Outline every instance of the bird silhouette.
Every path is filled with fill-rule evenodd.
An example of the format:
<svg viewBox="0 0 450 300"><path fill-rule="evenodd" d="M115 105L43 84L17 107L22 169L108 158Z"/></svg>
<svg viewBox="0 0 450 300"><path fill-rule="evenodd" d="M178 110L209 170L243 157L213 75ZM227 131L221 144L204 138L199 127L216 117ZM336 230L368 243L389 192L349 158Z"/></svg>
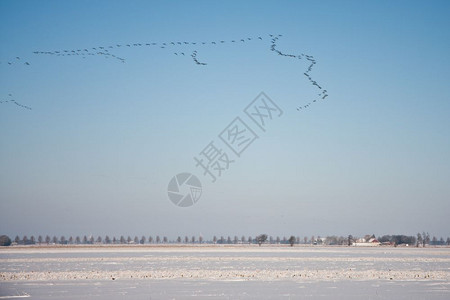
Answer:
<svg viewBox="0 0 450 300"><path fill-rule="evenodd" d="M278 43L277 43L282 35L268 34L270 43L270 51L275 52L278 56L283 57L301 59L305 58L309 62L306 70L303 74L310 83L314 87L321 91L321 92L316 99L312 99L311 102L304 106L305 108L310 106L312 103L316 103L320 99L324 99L328 96L328 92L316 81L311 77L311 73L314 67L317 63L316 59L311 55L303 53L296 55L282 52L278 48ZM62 56L82 56L84 59L87 56L100 55L105 58L117 59L124 63L125 59L108 52L108 49L120 48L123 44L117 44L114 46L106 46L106 50L104 46L95 47L91 50L102 50L98 52L88 52L92 48L84 49L84 53L80 53L82 48L75 50L65 50L49 52L38 51L32 52L35 54L42 54ZM142 44L140 43L126 44L127 47L135 47L144 45L147 46L154 45L159 45L161 49L165 49L167 45L177 45L181 46L203 44L201 45L213 44L211 45L223 44L229 42L235 43L238 41L244 42L253 40L265 40L260 36L250 37L252 36L234 40L222 40L198 42L182 41L184 42L176 42L150 43ZM199 65L206 65L206 63L200 62L197 57L198 54L196 50L191 55L195 63ZM181 55L185 56L185 52L174 52L174 55L181 56ZM30 65L29 62L24 59L26 65ZM10 65L15 64L11 61L7 63ZM299 105L298 109L302 109L304 107ZM21 59L18 55L15 59Z"/></svg>
<svg viewBox="0 0 450 300"><path fill-rule="evenodd" d="M281 51L277 49L276 41L283 35L279 35L275 36L271 34L270 37L272 37L270 50L275 52L280 56L292 58L296 58L300 59L304 56L310 63L310 64L307 69L303 74L308 80L311 84L320 90L322 90L322 86L318 84L317 81L313 80L309 73L311 72L314 66L317 62L314 58L313 56L302 53L299 55L284 53ZM301 109L305 109L311 106L311 104L318 102L319 98L315 98L310 102L302 107L298 107L297 110ZM318 96L322 98L320 99L325 99L328 95L326 90L323 90L322 93L318 94Z"/></svg>

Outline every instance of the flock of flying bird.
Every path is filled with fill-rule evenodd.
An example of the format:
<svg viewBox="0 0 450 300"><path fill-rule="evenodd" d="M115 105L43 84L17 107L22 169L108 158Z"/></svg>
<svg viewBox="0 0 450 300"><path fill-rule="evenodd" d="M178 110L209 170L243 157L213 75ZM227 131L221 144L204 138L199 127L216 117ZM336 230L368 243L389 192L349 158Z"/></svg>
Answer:
<svg viewBox="0 0 450 300"><path fill-rule="evenodd" d="M218 45L226 43L240 43L255 40L264 40L260 37L253 38L248 36L247 38L237 39L226 41L224 40L208 42L179 41L175 41L159 43L154 42L148 43L136 43L120 44L76 49L57 50L51 51L33 51L34 54L44 55L65 56L80 56L85 59L87 56L102 55L106 58L111 57L117 59L122 62L126 60L111 53L115 49L141 47L157 47L163 49L170 49L174 47L185 46L189 46L214 45ZM197 51L194 51L191 55L194 62L199 65L206 65L206 63L199 62L196 58ZM174 52L174 55L186 56L184 52Z"/></svg>
<svg viewBox="0 0 450 300"><path fill-rule="evenodd" d="M0 64L5 64L3 63L10 65L22 64L22 61L20 57L15 57L15 59L8 61L5 63L0 61ZM28 66L31 64L27 61L23 62L23 64Z"/></svg>
<svg viewBox="0 0 450 300"><path fill-rule="evenodd" d="M124 63L125 59L117 56L111 53L110 52L106 47L93 47L93 48L86 49L88 48L83 49L69 50L44 51L35 51L32 53L37 54L49 55L60 56L82 56L80 57L85 58L88 56L102 55L103 57L116 59ZM111 46L107 47L110 48L114 48Z"/></svg>
<svg viewBox="0 0 450 300"><path fill-rule="evenodd" d="M205 63L199 62L197 58L196 59L197 53L196 49L191 55L191 56L196 64L199 65L208 65Z"/></svg>
<svg viewBox="0 0 450 300"><path fill-rule="evenodd" d="M9 99L4 100L0 100L0 103L12 103L20 107L25 109L32 110L32 108L28 106L20 104L20 103L13 99L13 98L12 94L8 94Z"/></svg>
<svg viewBox="0 0 450 300"><path fill-rule="evenodd" d="M158 47L162 49L172 49L173 47L186 46L190 45L196 47L204 45L218 45L228 43L244 43L254 40L263 41L263 37L259 36L226 41L224 40L208 42L192 42L184 41L157 43L154 42L150 43L116 44L114 45L77 49L48 51L34 51L33 53L37 55L68 56L76 56L84 58L97 55L118 60L125 64L125 59L110 52L114 50L114 49L140 47ZM308 108L311 104L328 97L328 92L312 78L310 74L315 64L317 63L313 56L309 55L303 53L299 55L289 54L284 53L277 49L277 42L282 35L275 35L269 34L271 43L270 50L281 56L296 59L306 59L310 64L306 71L303 74L313 86L320 90L319 96L307 104L296 108L299 111ZM6 100L1 100L0 103L13 103L20 107L31 110L30 107L23 105L12 99L12 95L9 94L10 99ZM191 55L193 62L198 65L204 66L208 63L200 62L197 57L197 50L194 50ZM12 65L22 61L20 57L16 57L15 59L7 62L8 65ZM174 52L174 55L181 56L185 56L185 52ZM30 66L29 62L25 60L24 64Z"/></svg>
<svg viewBox="0 0 450 300"><path fill-rule="evenodd" d="M309 74L316 63L317 63L313 56L302 53L299 55L287 54L282 52L276 48L276 43L281 35L273 36L275 35L270 35L271 39L271 46L270 50L275 52L281 56L300 59L304 58L310 62L310 64L307 70L304 74L308 79L310 83L321 91L318 95L318 98L313 99L312 101L305 105L296 108L299 111L308 108L311 104L316 102L319 100L324 100L328 95L327 90L322 88L316 81L312 79L311 75Z"/></svg>

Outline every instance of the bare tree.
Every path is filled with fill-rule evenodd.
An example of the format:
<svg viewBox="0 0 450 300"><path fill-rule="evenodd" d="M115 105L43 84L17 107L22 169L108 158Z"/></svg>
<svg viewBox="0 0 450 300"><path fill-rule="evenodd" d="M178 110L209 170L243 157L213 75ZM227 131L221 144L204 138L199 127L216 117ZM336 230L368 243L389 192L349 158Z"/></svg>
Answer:
<svg viewBox="0 0 450 300"><path fill-rule="evenodd" d="M153 237L151 236L149 236L148 240L150 244L153 243Z"/></svg>
<svg viewBox="0 0 450 300"><path fill-rule="evenodd" d="M58 243L58 239L55 235L52 239L52 241L55 245L56 244Z"/></svg>
<svg viewBox="0 0 450 300"><path fill-rule="evenodd" d="M0 238L0 246L10 246L12 242L10 238L6 235L1 235Z"/></svg>
<svg viewBox="0 0 450 300"><path fill-rule="evenodd" d="M201 236L200 235L198 239L200 244L204 243L203 242L203 237Z"/></svg>
<svg viewBox="0 0 450 300"><path fill-rule="evenodd" d="M257 242L260 247L263 243L265 243L267 239L267 235L265 234L261 234L257 236L256 239Z"/></svg>
<svg viewBox="0 0 450 300"><path fill-rule="evenodd" d="M417 233L417 237L416 242L417 240L416 247L418 247L423 243L423 239L421 234L419 233Z"/></svg>
<svg viewBox="0 0 450 300"><path fill-rule="evenodd" d="M165 235L163 238L163 243L168 243L168 239Z"/></svg>
<svg viewBox="0 0 450 300"><path fill-rule="evenodd" d="M189 241L189 240L188 236L185 236L184 241L186 243L190 242Z"/></svg>
<svg viewBox="0 0 450 300"><path fill-rule="evenodd" d="M177 243L181 243L182 240L180 236L178 236L177 241Z"/></svg>
<svg viewBox="0 0 450 300"><path fill-rule="evenodd" d="M350 234L348 237L347 245L350 246L352 245L353 241L353 236Z"/></svg>
<svg viewBox="0 0 450 300"><path fill-rule="evenodd" d="M156 243L160 243L161 241L160 237L158 234L156 237Z"/></svg>
<svg viewBox="0 0 450 300"><path fill-rule="evenodd" d="M216 244L217 242L217 238L215 235L213 238L213 243Z"/></svg>
<svg viewBox="0 0 450 300"><path fill-rule="evenodd" d="M305 236L303 240L304 240L304 244L307 244L308 238Z"/></svg>
<svg viewBox="0 0 450 300"><path fill-rule="evenodd" d="M430 236L428 232L426 234L424 231L423 236L423 246L425 246L425 245L430 243Z"/></svg>
<svg viewBox="0 0 450 300"><path fill-rule="evenodd" d="M82 242L83 244L87 244L88 242L87 236L85 235L84 234Z"/></svg>
<svg viewBox="0 0 450 300"><path fill-rule="evenodd" d="M135 236L134 241L135 244L139 244L139 240L138 236Z"/></svg>
<svg viewBox="0 0 450 300"><path fill-rule="evenodd" d="M146 240L146 237L144 236L142 236L140 242L140 244L145 244Z"/></svg>
<svg viewBox="0 0 450 300"><path fill-rule="evenodd" d="M194 244L196 240L194 235L193 237L192 235L191 242Z"/></svg>
<svg viewBox="0 0 450 300"><path fill-rule="evenodd" d="M237 236L234 236L234 241L233 239L234 244L237 244L239 239L238 238Z"/></svg>
<svg viewBox="0 0 450 300"><path fill-rule="evenodd" d="M290 236L290 239L289 237L288 241L291 247L293 247L295 243L295 239L296 240L294 236Z"/></svg>
<svg viewBox="0 0 450 300"><path fill-rule="evenodd" d="M243 235L241 238L241 240L243 244L246 243L246 237Z"/></svg>
<svg viewBox="0 0 450 300"><path fill-rule="evenodd" d="M276 239L276 243L279 244L280 244L280 240L281 241L279 236L277 236Z"/></svg>
<svg viewBox="0 0 450 300"><path fill-rule="evenodd" d="M45 243L49 244L51 240L51 239L49 235L46 235L45 239Z"/></svg>
<svg viewBox="0 0 450 300"><path fill-rule="evenodd" d="M41 244L42 244L43 240L43 238L40 234L38 237L38 243Z"/></svg>
<svg viewBox="0 0 450 300"><path fill-rule="evenodd" d="M101 244L102 242L102 237L100 236L98 236L96 240L96 243Z"/></svg>
<svg viewBox="0 0 450 300"><path fill-rule="evenodd" d="M252 244L253 240L251 236L249 236L248 239L248 243L251 244Z"/></svg>

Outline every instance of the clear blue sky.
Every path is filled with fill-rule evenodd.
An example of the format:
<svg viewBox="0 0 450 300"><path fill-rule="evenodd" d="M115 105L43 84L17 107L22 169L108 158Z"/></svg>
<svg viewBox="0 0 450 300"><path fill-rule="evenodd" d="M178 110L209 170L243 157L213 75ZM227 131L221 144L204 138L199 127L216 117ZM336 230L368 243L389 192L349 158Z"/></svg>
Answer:
<svg viewBox="0 0 450 300"><path fill-rule="evenodd" d="M252 235L264 232L270 235L352 235L430 232L438 237L450 235L450 130L450 1L188 1L0 1L0 101L0 123L0 232L9 235L165 235L174 240L177 236ZM193 158L229 124L262 90L285 111L270 126L214 184L195 165ZM179 172L193 172L203 183L203 194L198 203L188 208L178 208L167 198L167 184ZM313 55L317 62L310 75L328 91L329 97L301 111L295 110L317 96L317 91L303 74L309 66L306 60L282 57L271 51L269 34L282 34L276 46L285 53ZM106 55L60 56L32 53L36 51L89 50L103 46L126 63ZM196 65L190 56L196 49L198 60L208 65ZM173 40L198 44L170 45ZM33 109L28 110L13 103L12 99ZM139 43L158 43L154 46L132 46Z"/></svg>

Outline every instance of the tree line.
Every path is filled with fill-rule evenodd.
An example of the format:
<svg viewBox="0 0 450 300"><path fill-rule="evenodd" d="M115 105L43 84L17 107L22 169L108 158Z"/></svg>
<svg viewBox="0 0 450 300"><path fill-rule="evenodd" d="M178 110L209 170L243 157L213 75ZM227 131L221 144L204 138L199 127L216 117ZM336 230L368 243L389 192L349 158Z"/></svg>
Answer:
<svg viewBox="0 0 450 300"><path fill-rule="evenodd" d="M48 235L44 236L40 235L36 238L35 236L26 236L21 237L17 236L12 240L5 235L0 236L0 246L19 245L43 245L41 244L78 245L107 244L201 244L257 244L261 246L263 244L288 244L292 246L296 244L327 245L351 245L359 239L350 235L346 237L340 236L331 236L323 237L319 236L303 237L296 236L282 237L278 236L274 237L266 234L261 234L256 236L233 236L213 236L211 240L206 240L201 236L179 236L174 240L169 240L167 236L149 236L133 237L129 236L111 237L108 235L95 237L92 235L77 236L75 237L71 236L67 238L64 236L57 237ZM398 245L405 244L425 247L427 245L450 245L450 236L445 241L443 237L437 238L436 236L430 237L429 233L417 233L417 236L397 235L384 235L377 238L378 242L385 244Z"/></svg>

